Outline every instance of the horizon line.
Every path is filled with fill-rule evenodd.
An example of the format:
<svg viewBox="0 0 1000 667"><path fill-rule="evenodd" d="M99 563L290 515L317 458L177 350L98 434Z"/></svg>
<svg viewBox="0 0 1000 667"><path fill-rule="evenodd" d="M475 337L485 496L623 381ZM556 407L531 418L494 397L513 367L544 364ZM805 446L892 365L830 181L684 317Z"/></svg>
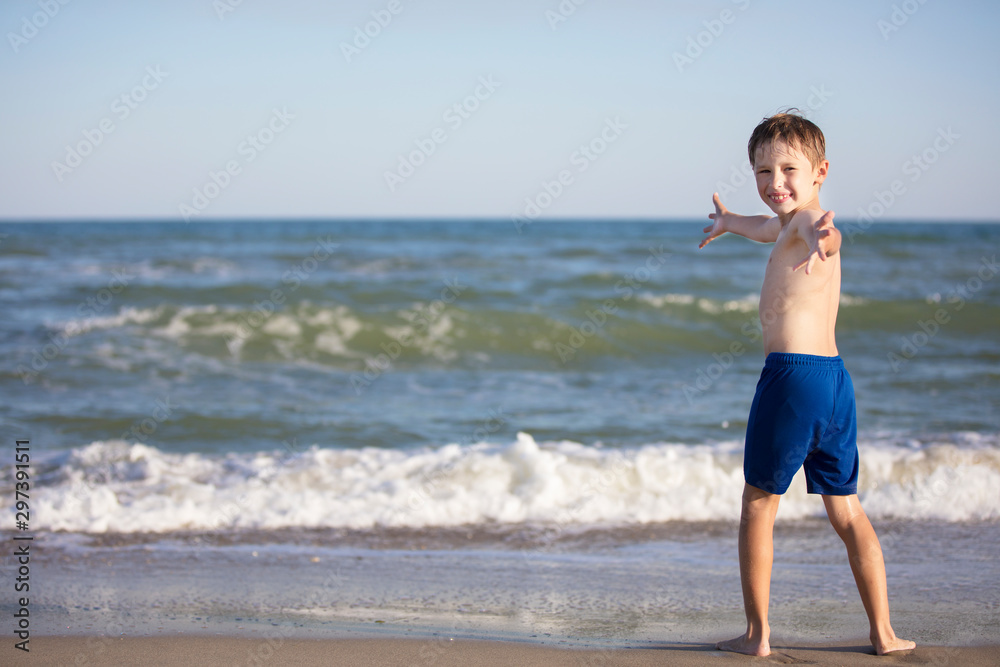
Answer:
<svg viewBox="0 0 1000 667"><path fill-rule="evenodd" d="M73 217L0 217L0 224L53 223L160 223L191 224L245 222L255 223L280 221L295 222L461 222L512 223L512 217L447 215L386 216L372 215L355 216L253 216L211 217L189 221L174 217L143 216ZM707 216L691 217L674 216L666 217L642 216L603 216L585 215L581 216L548 216L543 218L527 219L527 224L578 222L625 222L685 224L707 220ZM869 224L906 224L1000 224L1000 218L964 218L952 219L932 217L914 218L879 218ZM860 219L840 217L841 222L855 223Z"/></svg>

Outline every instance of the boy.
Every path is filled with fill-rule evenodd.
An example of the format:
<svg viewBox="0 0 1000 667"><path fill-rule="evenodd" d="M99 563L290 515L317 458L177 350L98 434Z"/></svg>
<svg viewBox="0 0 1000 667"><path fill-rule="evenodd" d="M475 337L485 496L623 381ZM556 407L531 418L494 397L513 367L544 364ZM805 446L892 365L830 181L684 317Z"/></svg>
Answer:
<svg viewBox="0 0 1000 667"><path fill-rule="evenodd" d="M804 467L808 492L821 494L831 523L846 545L850 563L870 624L870 638L877 654L914 648L915 643L897 638L890 624L883 557L877 537L857 498L858 458L853 385L836 348L834 332L839 303L841 276L840 256L841 234L832 224L834 211L822 211L817 197L828 172L823 133L812 122L789 112L764 119L755 129L748 144L749 158L755 173L758 194L776 216L739 216L728 211L714 194L715 212L700 249L727 231L756 241L775 244L766 267L759 305L766 362L756 389L747 427L744 464L745 484L739 533L739 559L747 627L745 635L717 644L718 649L760 656L769 655L768 601L773 553L772 529L779 501L799 467Z"/></svg>

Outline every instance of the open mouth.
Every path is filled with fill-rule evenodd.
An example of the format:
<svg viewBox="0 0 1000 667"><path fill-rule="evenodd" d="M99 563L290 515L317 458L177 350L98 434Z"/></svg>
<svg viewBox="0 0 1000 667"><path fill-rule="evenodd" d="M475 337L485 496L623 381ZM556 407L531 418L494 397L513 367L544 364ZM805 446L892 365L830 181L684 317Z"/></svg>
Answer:
<svg viewBox="0 0 1000 667"><path fill-rule="evenodd" d="M787 193L773 193L769 195L770 200L777 204L781 204L789 200L791 196Z"/></svg>

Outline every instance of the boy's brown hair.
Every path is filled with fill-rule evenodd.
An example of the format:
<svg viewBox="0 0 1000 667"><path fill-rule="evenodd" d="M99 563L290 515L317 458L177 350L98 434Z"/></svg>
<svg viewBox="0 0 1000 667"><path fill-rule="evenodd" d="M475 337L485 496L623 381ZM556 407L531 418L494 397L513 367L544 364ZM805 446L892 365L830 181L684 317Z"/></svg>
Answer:
<svg viewBox="0 0 1000 667"><path fill-rule="evenodd" d="M751 165L755 165L755 156L757 149L775 140L781 140L804 154L815 169L825 158L825 138L819 127L799 114L797 108L788 110L763 119L755 128L748 143L748 152Z"/></svg>

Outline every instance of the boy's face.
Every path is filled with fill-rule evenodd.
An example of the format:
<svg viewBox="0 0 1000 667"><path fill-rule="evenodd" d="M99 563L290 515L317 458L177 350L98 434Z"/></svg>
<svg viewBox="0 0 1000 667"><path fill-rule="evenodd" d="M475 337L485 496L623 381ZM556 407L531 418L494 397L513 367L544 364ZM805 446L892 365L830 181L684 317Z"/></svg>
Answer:
<svg viewBox="0 0 1000 667"><path fill-rule="evenodd" d="M758 193L761 198L775 214L784 220L800 210L809 209L819 209L818 195L821 183L826 179L829 163L825 160L814 167L802 151L781 140L775 140L756 149L754 168Z"/></svg>

